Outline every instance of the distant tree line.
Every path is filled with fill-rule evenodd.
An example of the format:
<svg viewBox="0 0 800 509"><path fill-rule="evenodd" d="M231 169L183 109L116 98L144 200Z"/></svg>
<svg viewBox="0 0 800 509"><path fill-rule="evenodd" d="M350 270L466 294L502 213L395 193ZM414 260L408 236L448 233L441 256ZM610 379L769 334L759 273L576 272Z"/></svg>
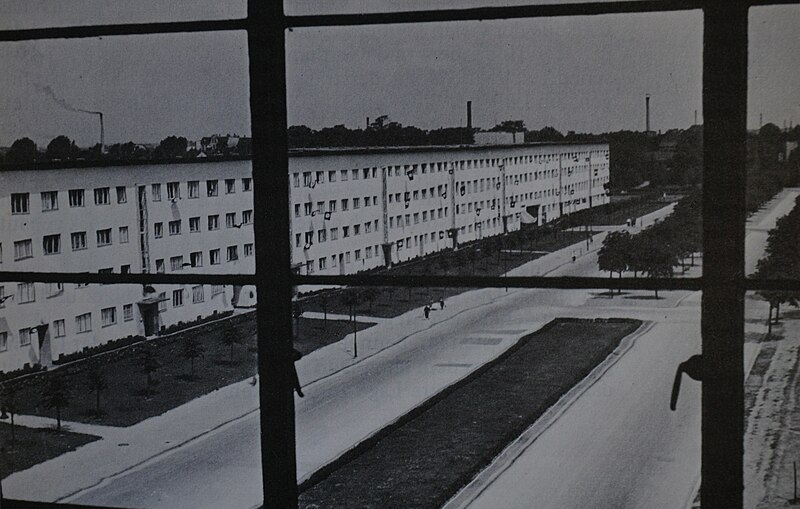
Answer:
<svg viewBox="0 0 800 509"><path fill-rule="evenodd" d="M672 214L639 233L634 235L626 231L611 232L606 237L598 253L598 266L600 270L609 272L609 278L616 272L621 278L624 272L633 272L634 277L641 275L653 278L668 278L673 276L675 267L680 266L685 272L687 260L694 264L694 253L702 250L701 193L694 192L677 203ZM659 297L657 288L654 296Z"/></svg>
<svg viewBox="0 0 800 509"><path fill-rule="evenodd" d="M13 166L24 165L39 162L100 161L113 162L190 159L204 156L208 157L251 156L251 138L237 136L238 144L232 147L222 143L207 147L201 155L202 147L189 147L189 142L185 137L169 136L165 138L156 146L137 144L132 141L107 145L104 152L99 143L89 148L78 147L73 140L64 135L59 135L52 139L43 151L29 138L25 137L15 140L5 154L0 156L0 163ZM228 136L218 138L227 142Z"/></svg>
<svg viewBox="0 0 800 509"><path fill-rule="evenodd" d="M769 233L764 257L758 263L755 277L766 279L800 279L800 250L798 250L798 239L800 239L800 197L798 197L791 212L778 220L775 227ZM795 292L779 290L758 291L758 295L769 302L768 333L771 334L773 323L777 323L780 318L780 308L783 303L797 307L800 302L800 295ZM775 315L773 321L773 310L775 310Z"/></svg>

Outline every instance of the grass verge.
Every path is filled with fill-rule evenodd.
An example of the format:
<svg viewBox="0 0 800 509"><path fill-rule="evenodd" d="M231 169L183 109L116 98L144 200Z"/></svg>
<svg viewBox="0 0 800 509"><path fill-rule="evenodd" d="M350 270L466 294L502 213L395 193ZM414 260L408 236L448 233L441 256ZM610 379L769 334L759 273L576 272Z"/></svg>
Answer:
<svg viewBox="0 0 800 509"><path fill-rule="evenodd" d="M55 410L44 405L43 400L52 378L56 377L69 393L69 403L62 408L62 420L117 426L129 426L150 417L159 415L207 393L254 376L257 372L257 345L255 315L250 313L236 316L167 337L161 337L120 350L81 361L52 372L44 372L16 382L18 413L55 417ZM323 320L300 319L301 334L297 346L304 354L340 339L352 331L352 323L345 321L327 319L327 325L322 324ZM90 381L90 374L96 370L102 373L106 387L100 391L100 413L96 412L96 393ZM202 356L194 359L194 373L190 358L185 355L185 346L188 341L193 341L202 346ZM158 366L151 373L149 386L144 360L149 351ZM227 344L223 340L227 330L233 330L237 343ZM358 323L360 329L374 325Z"/></svg>
<svg viewBox="0 0 800 509"><path fill-rule="evenodd" d="M81 446L99 439L99 437L65 431L57 432L51 429L30 428L18 425L14 426L15 441L11 440L11 425L6 423L0 423L0 461L0 478L4 478L12 474L76 449Z"/></svg>
<svg viewBox="0 0 800 509"><path fill-rule="evenodd" d="M524 431L564 394L612 352L624 337L637 329L641 322L634 320L598 320L556 319L536 333L526 336L499 357L443 391L315 474L301 486L300 508L349 507L420 508L439 507L488 464L511 441Z"/></svg>

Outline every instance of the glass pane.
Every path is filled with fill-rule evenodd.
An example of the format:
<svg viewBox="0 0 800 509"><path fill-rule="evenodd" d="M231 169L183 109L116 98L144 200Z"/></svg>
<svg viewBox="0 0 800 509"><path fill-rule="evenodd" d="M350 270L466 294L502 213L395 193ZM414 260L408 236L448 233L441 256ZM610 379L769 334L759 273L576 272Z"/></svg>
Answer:
<svg viewBox="0 0 800 509"><path fill-rule="evenodd" d="M753 292L747 294L745 333L745 395L744 478L745 482L744 503L745 508L791 506L798 500L797 487L797 452L800 447L795 431L797 397L794 389L797 385L796 353L800 334L800 315L796 306L777 298L777 292Z"/></svg>
<svg viewBox="0 0 800 509"><path fill-rule="evenodd" d="M460 0L442 0L426 1L422 0L380 1L362 1L342 0L332 1L310 0L284 0L284 8L287 15L346 14L384 12L393 12L419 10L458 9L481 7L494 7L528 5L568 4L588 2L588 0ZM616 1L631 1L629 0L612 0ZM653 0L657 2L661 0Z"/></svg>
<svg viewBox="0 0 800 509"><path fill-rule="evenodd" d="M627 291L612 296L605 290L452 289L444 288L299 288L295 303L295 348L305 354L297 363L299 384L305 397L296 399L298 473L301 507L376 507L402 500L404 507L527 507L536 499L535 507L665 507L685 504L695 494L700 470L700 385L684 380L675 413L669 411L670 392L677 364L700 351L700 292L665 292Z"/></svg>
<svg viewBox="0 0 800 509"><path fill-rule="evenodd" d="M236 288L230 286L122 285L27 284L1 283L0 296L0 357L5 415L0 423L1 459L4 496L18 499L122 507L164 507L165 501L185 507L251 507L261 503L256 333L255 313L230 306Z"/></svg>
<svg viewBox="0 0 800 509"><path fill-rule="evenodd" d="M0 19L0 29L21 29L89 25L160 22L208 20L245 18L246 14L246 0L226 0L213 2L208 0L144 0L133 3L119 0L79 0L65 3L48 0L38 0L26 1L13 0L3 3Z"/></svg>
<svg viewBox="0 0 800 509"><path fill-rule="evenodd" d="M794 28L800 20L800 9L796 6L777 6L765 8L753 8L750 12L748 106L748 125L747 204L749 216L746 248L748 252L747 274L772 279L800 279L800 265L796 255L798 240L797 229L792 227L800 210L796 203L800 181L800 153L797 149L800 138L800 127L793 124L800 116L800 106L794 98L800 79L798 71L800 45L795 35ZM777 225L782 225L780 230L775 230Z"/></svg>
<svg viewBox="0 0 800 509"><path fill-rule="evenodd" d="M701 16L697 13L660 14L323 29L297 29L287 33L290 198L292 267L299 274L339 275L365 271L395 274L555 275L599 275L609 270L639 275L644 267L661 267L649 275L699 275L700 269L689 272L691 254L700 250L699 184L702 176L702 130L695 114L700 101ZM594 257L609 236L617 254L631 258L599 265ZM673 215L674 204L683 199L688 203ZM555 270L574 263L582 268Z"/></svg>
<svg viewBox="0 0 800 509"><path fill-rule="evenodd" d="M0 77L4 94L0 110L9 121L0 128L0 139L7 140L0 173L0 267L4 270L37 271L188 273L254 273L253 190L250 151L246 35L235 33L127 37L66 41L43 41L0 45L0 57L11 71Z"/></svg>

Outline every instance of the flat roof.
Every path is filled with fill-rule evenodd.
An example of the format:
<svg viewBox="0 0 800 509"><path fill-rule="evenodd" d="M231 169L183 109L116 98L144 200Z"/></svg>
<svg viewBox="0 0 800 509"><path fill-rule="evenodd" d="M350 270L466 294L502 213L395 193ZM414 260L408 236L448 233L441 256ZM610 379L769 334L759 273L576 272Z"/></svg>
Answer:
<svg viewBox="0 0 800 509"><path fill-rule="evenodd" d="M562 142L531 142L511 144L478 144L444 145L395 146L355 147L296 148L298 149L289 149L289 157L310 157L328 155L349 155L395 153L451 151L460 151L471 150L475 151L508 148L584 145L595 145L608 144L608 141L564 141Z"/></svg>

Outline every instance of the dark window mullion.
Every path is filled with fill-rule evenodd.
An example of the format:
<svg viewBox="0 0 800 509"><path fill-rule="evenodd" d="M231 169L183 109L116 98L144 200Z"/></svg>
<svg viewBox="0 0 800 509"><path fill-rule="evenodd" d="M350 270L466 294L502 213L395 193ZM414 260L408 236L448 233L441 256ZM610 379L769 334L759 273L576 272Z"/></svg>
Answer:
<svg viewBox="0 0 800 509"><path fill-rule="evenodd" d="M743 435L744 401L743 352L745 183L747 82L747 7L735 2L708 5L704 12L703 101L704 125L703 232L704 261L703 266L702 329L704 366L702 396L702 429L701 506L705 509L722 508L733 509L742 507L743 483Z"/></svg>
<svg viewBox="0 0 800 509"><path fill-rule="evenodd" d="M253 177L254 195L261 198L254 200L256 268L259 304L257 308L258 342L258 364L260 376L260 405L262 472L265 508L288 508L297 506L293 378L291 301L293 286L288 270L290 263L290 234L286 94L285 40L282 2L250 0L247 6L251 28L248 32L251 119L253 147Z"/></svg>

